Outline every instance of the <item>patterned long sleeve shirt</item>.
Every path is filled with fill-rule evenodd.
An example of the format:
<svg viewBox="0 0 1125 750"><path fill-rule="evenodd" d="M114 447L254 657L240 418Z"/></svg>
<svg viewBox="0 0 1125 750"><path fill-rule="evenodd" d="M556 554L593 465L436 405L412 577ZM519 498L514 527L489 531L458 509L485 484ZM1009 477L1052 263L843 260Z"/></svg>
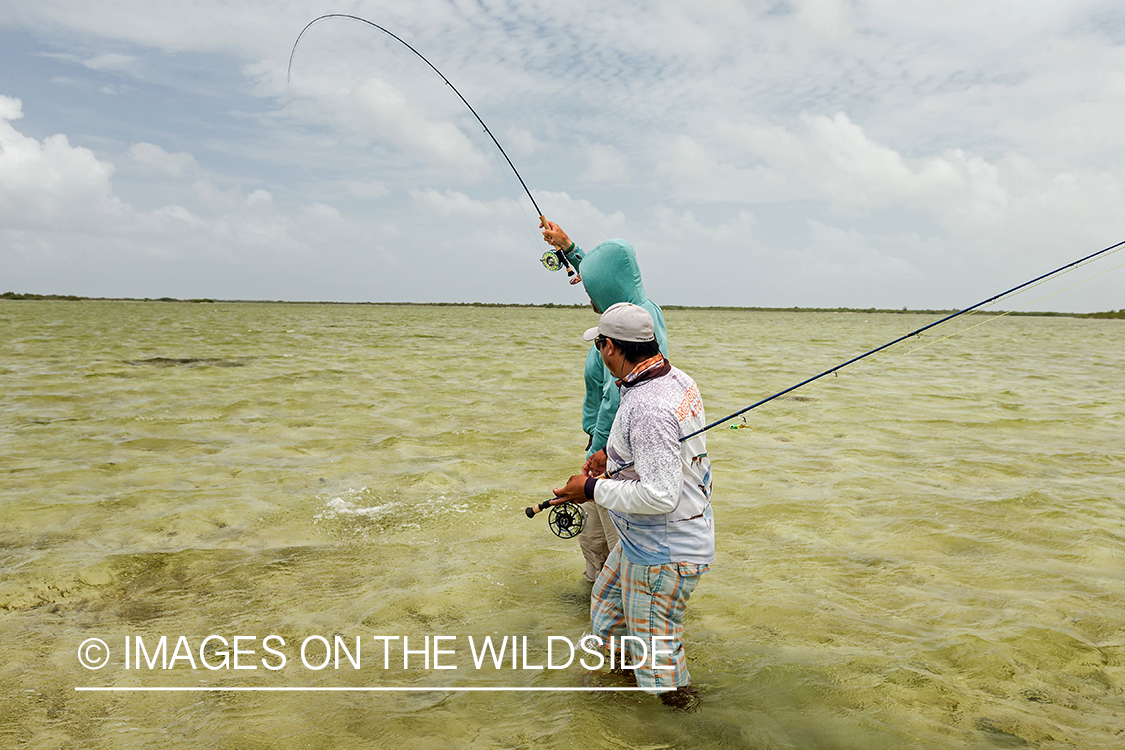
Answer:
<svg viewBox="0 0 1125 750"><path fill-rule="evenodd" d="M704 433L682 442L681 438L705 427L706 419L699 390L692 378L659 356L635 370L621 382L621 402L607 442L607 468L613 478L597 481L593 488L595 502L609 511L621 538L624 553L632 563L654 565L675 562L710 564L714 558L714 526L711 505L711 474ZM632 465L613 473L632 461Z"/></svg>

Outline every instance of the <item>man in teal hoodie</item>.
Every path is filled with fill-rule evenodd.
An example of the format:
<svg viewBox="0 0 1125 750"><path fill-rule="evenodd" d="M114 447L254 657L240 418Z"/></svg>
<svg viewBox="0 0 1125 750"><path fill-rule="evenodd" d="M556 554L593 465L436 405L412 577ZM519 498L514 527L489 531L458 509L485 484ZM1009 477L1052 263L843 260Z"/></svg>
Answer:
<svg viewBox="0 0 1125 750"><path fill-rule="evenodd" d="M653 318L656 336L662 354L669 356L664 316L660 308L648 298L645 292L635 252L628 242L618 239L606 240L587 253L574 244L557 224L547 221L543 227L544 240L563 252L578 273L595 311L600 314L616 303L628 302L646 309ZM592 346L588 352L585 364L585 395L582 424L583 430L589 437L583 474L598 477L604 472L606 461L605 447L620 401L620 390L596 348ZM607 511L595 505L589 512L579 541L586 563L584 578L592 584L596 579L609 554L617 544L618 536Z"/></svg>

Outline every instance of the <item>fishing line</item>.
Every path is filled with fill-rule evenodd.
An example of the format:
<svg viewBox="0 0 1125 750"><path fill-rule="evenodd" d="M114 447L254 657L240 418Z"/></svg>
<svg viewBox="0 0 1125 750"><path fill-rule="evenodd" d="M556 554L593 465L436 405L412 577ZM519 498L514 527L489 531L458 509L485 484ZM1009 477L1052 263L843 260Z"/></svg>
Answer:
<svg viewBox="0 0 1125 750"><path fill-rule="evenodd" d="M511 182L506 170L503 169L503 165L494 149L493 154L501 168L501 172L504 176L506 183L512 192L516 202L532 234L536 234L536 230L534 226L531 222L519 197L519 193L515 190L514 186ZM532 247L538 252L538 245L532 239Z"/></svg>
<svg viewBox="0 0 1125 750"><path fill-rule="evenodd" d="M976 323L957 330L939 338L932 339L912 349L888 350L885 354L896 357L904 357L999 319L1016 313L1025 308L1111 272L1125 265L1122 263L1038 298L1010 310L996 313ZM1002 294L986 305L973 311L966 318L981 314L984 310L1017 293L1023 293L1048 283L1051 279L1049 274L1020 288L1018 292L1012 290L1008 293ZM1099 257L1089 256L1084 260L1078 261L1071 267L1067 268L1066 273L1070 273L1097 261ZM1121 250L1125 243L1120 243L1110 248L1106 248L1107 257ZM950 316L944 319L946 326L955 316ZM933 330L940 330L940 326L936 324ZM888 361L878 358L872 361ZM740 426L749 427L748 423ZM746 417L742 417L744 424Z"/></svg>
<svg viewBox="0 0 1125 750"><path fill-rule="evenodd" d="M890 341L752 404L683 437L678 442L684 442L774 400L880 352L884 351L908 339L919 335L968 313L973 312L1022 290L1035 286L1051 278L1076 269L1104 255L1111 254L1125 246L1124 240L1055 269L933 322ZM568 502L556 497L525 509L525 514L530 518L551 507L553 516L556 509L564 507ZM609 478L634 464L630 461L605 475ZM1111 268L1107 271L1079 282L1075 286L1115 269Z"/></svg>
<svg viewBox="0 0 1125 750"><path fill-rule="evenodd" d="M682 438L683 442L775 399L842 369L906 340L970 312L976 310L1021 290L1073 269L1103 255L1114 252L1125 245L1125 240L1115 244L1053 270L1001 293L951 314L833 367L718 420Z"/></svg>
<svg viewBox="0 0 1125 750"><path fill-rule="evenodd" d="M1037 303L1109 273L1125 265L1123 263L1112 267L1067 286L1032 300L1010 310L996 313L976 323L957 330L944 336L930 340L912 349L901 349L887 353L893 356L904 357L967 332L991 322L1018 312L1033 304ZM1017 289L1022 293L1046 284L1054 274L1048 274ZM1070 267L1066 267L1066 273L1070 273L1098 260L1099 253L1076 262ZM1011 290L1007 293L1000 295L984 307L975 310L966 317L970 318L982 313L985 307L989 307L1015 294L1017 290ZM1121 250L1125 243L1120 243L1105 250L1107 257ZM950 316L944 319L948 324L955 316ZM934 330L939 330L936 324Z"/></svg>
<svg viewBox="0 0 1125 750"><path fill-rule="evenodd" d="M974 329L992 321L999 319L1020 311L1029 306L1037 303L1104 275L1121 267L1125 267L1125 263L1121 263L1061 289L1056 290L1051 293L1030 301L1019 307L998 314L938 339L935 339L915 348L903 352L902 356L908 355L940 342ZM1070 270L1077 270L1079 266ZM1039 284L1047 282L1045 280Z"/></svg>
<svg viewBox="0 0 1125 750"><path fill-rule="evenodd" d="M304 34L317 22L331 18L343 18L361 22L381 31L397 41L426 63L458 97L480 124L516 176L545 227L547 221L527 185L513 163L487 125L467 100L439 69L409 43L382 26L366 19L351 14L333 13L320 16L309 22L299 34L292 48L287 71L287 85L290 81L293 62L297 47ZM556 270L561 266L566 268L568 276L573 276L574 272L562 251L556 250L545 253L542 262L549 270ZM549 262L547 256L555 259Z"/></svg>

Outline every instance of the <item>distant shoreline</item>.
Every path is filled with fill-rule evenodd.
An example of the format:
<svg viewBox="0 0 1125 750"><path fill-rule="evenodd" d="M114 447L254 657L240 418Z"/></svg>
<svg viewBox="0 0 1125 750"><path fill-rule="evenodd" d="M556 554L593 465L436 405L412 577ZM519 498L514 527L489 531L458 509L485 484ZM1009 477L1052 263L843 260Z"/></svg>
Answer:
<svg viewBox="0 0 1125 750"><path fill-rule="evenodd" d="M0 301L113 301L202 304L224 303L233 304L347 305L378 306L519 308L568 309L587 308L587 304L574 304L570 305L550 303L541 304L461 302L346 302L267 300L226 300L206 298L180 299L167 297L155 298L113 298L66 295L50 295L7 292L0 294ZM662 310L705 310L728 311L893 314L923 314L936 315L957 313L958 309L913 309L785 307L692 306L676 305L663 305ZM1020 311L980 310L981 314L1044 317L1059 317L1109 319L1125 319L1125 309L1091 313L1074 313L1043 311Z"/></svg>

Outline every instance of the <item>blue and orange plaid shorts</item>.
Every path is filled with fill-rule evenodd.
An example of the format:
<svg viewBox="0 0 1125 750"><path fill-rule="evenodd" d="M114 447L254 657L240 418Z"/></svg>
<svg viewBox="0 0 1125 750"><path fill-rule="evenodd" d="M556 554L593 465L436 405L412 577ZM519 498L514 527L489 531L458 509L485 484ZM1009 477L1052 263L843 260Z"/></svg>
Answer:
<svg viewBox="0 0 1125 750"><path fill-rule="evenodd" d="M619 543L608 557L592 590L591 619L592 633L609 649L611 635L619 642L622 635L629 635L640 639L649 649L648 658L635 671L639 686L661 692L691 684L682 641L684 611L688 600L703 573L709 571L709 564L673 563L650 566L631 563L622 553L622 548ZM631 665L636 664L645 655L637 644L631 640L626 642ZM668 637L655 643L659 650L655 665L665 668L655 670L652 652L654 636Z"/></svg>

